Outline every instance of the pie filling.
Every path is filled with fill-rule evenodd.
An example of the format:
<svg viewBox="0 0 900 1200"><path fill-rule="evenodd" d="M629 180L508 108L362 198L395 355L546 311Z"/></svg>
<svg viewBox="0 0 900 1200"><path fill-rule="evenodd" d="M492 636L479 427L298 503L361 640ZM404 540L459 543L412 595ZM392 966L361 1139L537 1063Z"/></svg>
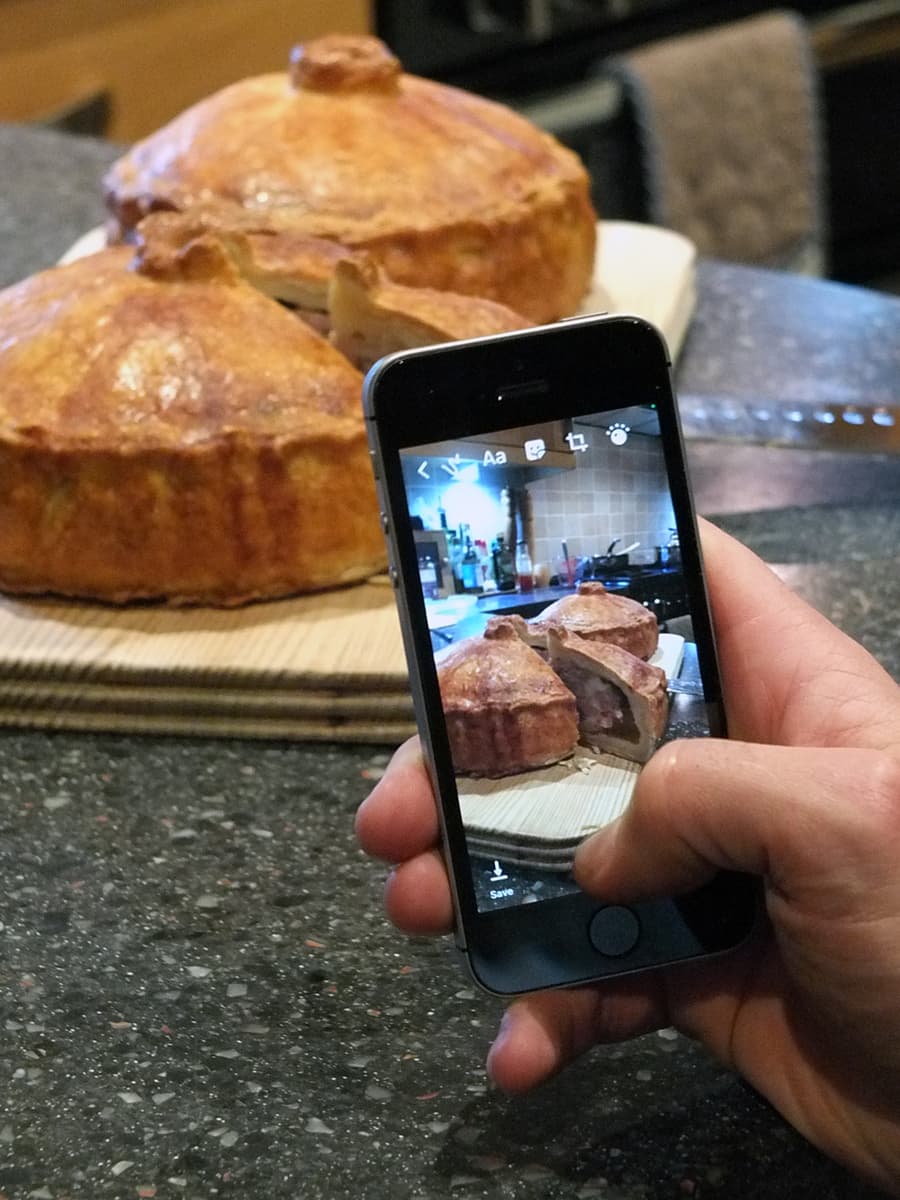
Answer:
<svg viewBox="0 0 900 1200"><path fill-rule="evenodd" d="M622 690L596 674L573 663L558 663L554 668L575 697L579 713L580 741L590 744L593 737L612 734L618 738L637 744L641 736L627 698Z"/></svg>

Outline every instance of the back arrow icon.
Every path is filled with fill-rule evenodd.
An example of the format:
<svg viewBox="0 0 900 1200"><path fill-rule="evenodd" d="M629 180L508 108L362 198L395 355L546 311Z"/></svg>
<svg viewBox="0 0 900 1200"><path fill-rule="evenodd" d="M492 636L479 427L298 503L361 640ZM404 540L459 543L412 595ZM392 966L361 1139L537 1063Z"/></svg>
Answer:
<svg viewBox="0 0 900 1200"><path fill-rule="evenodd" d="M418 474L425 479L430 479L430 476L427 471L428 461L424 459L417 470Z"/></svg>

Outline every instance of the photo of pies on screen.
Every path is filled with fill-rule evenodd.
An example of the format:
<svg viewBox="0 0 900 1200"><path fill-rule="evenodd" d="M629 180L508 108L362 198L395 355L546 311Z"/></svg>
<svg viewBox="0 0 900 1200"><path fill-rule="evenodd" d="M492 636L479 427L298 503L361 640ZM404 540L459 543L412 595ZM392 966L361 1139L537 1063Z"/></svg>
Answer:
<svg viewBox="0 0 900 1200"><path fill-rule="evenodd" d="M658 646L659 627L656 616L641 604L627 596L610 593L602 582L580 582L575 593L553 602L540 615L529 620L529 628L537 643L546 638L549 630L554 628L567 630L588 641L614 645L642 659L649 659Z"/></svg>
<svg viewBox="0 0 900 1200"><path fill-rule="evenodd" d="M511 620L495 619L482 636L469 638L447 650L438 665L438 678L455 770L462 774L492 777L507 776L555 763L571 755L579 738L577 699L550 664L523 641Z"/></svg>
<svg viewBox="0 0 900 1200"><path fill-rule="evenodd" d="M710 722L660 428L653 403L423 445L404 451L402 469L446 740L479 909L483 910L556 898L577 889L572 866L583 838L619 817L629 807L642 770L660 746L675 738L709 736Z"/></svg>
<svg viewBox="0 0 900 1200"><path fill-rule="evenodd" d="M445 651L438 660L438 678L455 771L461 774L501 777L555 763L570 756L578 745L643 763L650 757L665 726L668 709L665 671L644 661L658 646L658 625L654 615L629 598L607 595L601 584L584 584L576 595L550 605L559 623L542 615L529 623L520 617L491 618L482 637L472 637ZM642 650L644 658L623 647L622 642Z"/></svg>

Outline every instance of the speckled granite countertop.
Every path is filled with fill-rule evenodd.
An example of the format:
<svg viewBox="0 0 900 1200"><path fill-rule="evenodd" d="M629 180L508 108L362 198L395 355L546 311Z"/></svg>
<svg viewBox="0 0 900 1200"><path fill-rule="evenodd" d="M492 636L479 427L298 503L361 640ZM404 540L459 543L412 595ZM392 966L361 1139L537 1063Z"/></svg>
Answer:
<svg viewBox="0 0 900 1200"><path fill-rule="evenodd" d="M388 930L379 907L383 871L355 850L351 815L387 761L381 748L0 731L0 1195L12 1200L174 1197L276 1200L312 1197L610 1200L704 1197L858 1200L875 1195L806 1145L755 1094L696 1046L668 1031L593 1054L529 1098L508 1100L487 1087L482 1065L499 1006L473 990L445 942L405 941ZM799 590L869 647L900 678L899 460L695 442L691 444L699 505L777 564ZM816 340L832 312L831 338L849 373L860 347L843 318L853 290L704 263L697 314L679 373L680 386L695 395L725 396L744 386L775 401L791 387L808 386L802 341L773 351L772 313L790 306L792 288L816 288ZM0 126L0 278L6 283L50 262L101 216L96 181L115 151L94 143ZM884 387L900 340L900 304L867 298L891 336L867 340L868 354L881 354ZM748 337L771 351L744 362Z"/></svg>

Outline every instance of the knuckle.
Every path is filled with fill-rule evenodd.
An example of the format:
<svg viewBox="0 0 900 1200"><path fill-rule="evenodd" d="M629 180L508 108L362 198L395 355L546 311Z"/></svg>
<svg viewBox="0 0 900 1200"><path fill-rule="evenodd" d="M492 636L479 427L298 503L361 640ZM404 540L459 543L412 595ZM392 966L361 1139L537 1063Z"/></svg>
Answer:
<svg viewBox="0 0 900 1200"><path fill-rule="evenodd" d="M703 750L693 744L690 738L670 742L659 748L642 769L634 797L637 820L653 823L669 820L667 816L673 804L677 805L684 791L686 781L696 774L697 754Z"/></svg>
<svg viewBox="0 0 900 1200"><path fill-rule="evenodd" d="M656 752L645 766L644 773L649 773L648 781L653 787L659 801L664 802L666 797L683 785L683 781L697 774L704 752L703 742L699 739L681 739L667 743Z"/></svg>
<svg viewBox="0 0 900 1200"><path fill-rule="evenodd" d="M666 744L658 749L644 766L641 777L658 787L663 788L677 770L684 746L684 742L674 741Z"/></svg>
<svg viewBox="0 0 900 1200"><path fill-rule="evenodd" d="M863 784L868 806L873 816L883 819L887 827L900 833L900 758L888 753L880 753L872 757L864 774Z"/></svg>
<svg viewBox="0 0 900 1200"><path fill-rule="evenodd" d="M900 849L900 761L892 755L882 752L864 752L863 756L855 760L854 768L855 784L851 793L844 782L843 796L844 802L836 807L831 832L834 843L833 850L843 861L865 863L870 871L876 871L879 863L888 863L893 874ZM829 826L825 822L819 830L821 840L827 837Z"/></svg>

